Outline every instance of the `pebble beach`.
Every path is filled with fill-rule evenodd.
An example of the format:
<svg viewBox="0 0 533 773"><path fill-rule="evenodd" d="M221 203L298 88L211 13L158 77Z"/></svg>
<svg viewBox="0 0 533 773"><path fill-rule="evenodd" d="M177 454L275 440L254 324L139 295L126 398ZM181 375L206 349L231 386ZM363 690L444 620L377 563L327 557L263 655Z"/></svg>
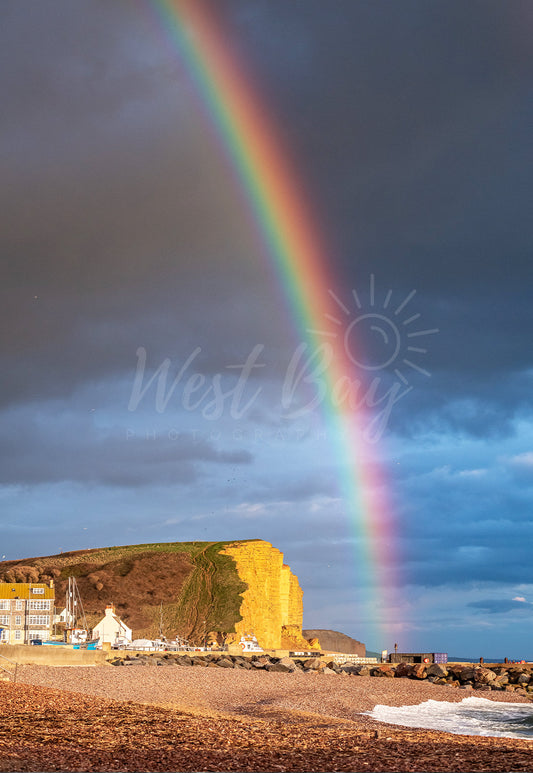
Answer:
<svg viewBox="0 0 533 773"><path fill-rule="evenodd" d="M425 730L415 730L379 723L364 714L378 704L394 706L418 704L426 700L462 701L465 691L407 679L382 679L297 672L291 674L222 669L136 667L116 669L108 666L80 667L20 666L16 684L1 682L0 763L1 771L195 771L271 771L362 771L512 771L533 769L533 740L463 736ZM490 700L509 701L508 693L490 693ZM528 701L516 696L514 702Z"/></svg>

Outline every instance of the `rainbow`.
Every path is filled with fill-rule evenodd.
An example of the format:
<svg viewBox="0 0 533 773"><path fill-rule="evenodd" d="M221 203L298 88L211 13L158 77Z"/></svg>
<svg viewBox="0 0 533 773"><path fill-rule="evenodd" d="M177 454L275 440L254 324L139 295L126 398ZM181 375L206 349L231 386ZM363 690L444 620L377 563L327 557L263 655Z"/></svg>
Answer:
<svg viewBox="0 0 533 773"><path fill-rule="evenodd" d="M297 332L313 351L322 346L325 321L338 319L342 304L332 288L335 284L328 272L328 253L315 224L319 220L311 211L267 111L244 74L247 70L239 61L214 14L217 4L206 0L150 0L172 46L187 69L188 75L241 185L255 227L274 267L285 294ZM396 539L394 534L392 513L382 466L362 439L368 416L364 407L351 408L338 395L360 377L342 346L335 342L335 335L330 333L333 356L324 377L327 387L327 397L322 406L339 468L339 489L348 511L356 549L355 582L365 586L364 606L375 610L373 620L365 620L361 627L381 646L391 646L389 639L395 629L390 610L396 608L393 598Z"/></svg>

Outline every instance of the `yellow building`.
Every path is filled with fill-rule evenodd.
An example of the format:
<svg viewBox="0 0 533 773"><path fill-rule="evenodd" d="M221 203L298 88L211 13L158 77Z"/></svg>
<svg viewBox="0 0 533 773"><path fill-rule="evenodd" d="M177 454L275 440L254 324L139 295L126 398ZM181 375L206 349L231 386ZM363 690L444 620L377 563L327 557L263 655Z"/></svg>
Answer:
<svg viewBox="0 0 533 773"><path fill-rule="evenodd" d="M0 630L0 643L27 644L32 639L47 640L51 637L54 612L55 592L53 580L48 583L0 583Z"/></svg>

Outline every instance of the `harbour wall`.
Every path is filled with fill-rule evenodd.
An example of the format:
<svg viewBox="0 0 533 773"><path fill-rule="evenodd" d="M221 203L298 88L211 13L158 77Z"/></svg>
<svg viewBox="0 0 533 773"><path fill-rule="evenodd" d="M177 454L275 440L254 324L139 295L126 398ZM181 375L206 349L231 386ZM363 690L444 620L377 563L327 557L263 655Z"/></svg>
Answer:
<svg viewBox="0 0 533 773"><path fill-rule="evenodd" d="M74 666L79 665L87 666L92 665L104 665L110 653L102 650L76 650L70 645L43 645L39 646L27 645L13 645L5 644L0 647L0 655L9 660L22 665ZM0 657L0 665L7 667L7 663Z"/></svg>

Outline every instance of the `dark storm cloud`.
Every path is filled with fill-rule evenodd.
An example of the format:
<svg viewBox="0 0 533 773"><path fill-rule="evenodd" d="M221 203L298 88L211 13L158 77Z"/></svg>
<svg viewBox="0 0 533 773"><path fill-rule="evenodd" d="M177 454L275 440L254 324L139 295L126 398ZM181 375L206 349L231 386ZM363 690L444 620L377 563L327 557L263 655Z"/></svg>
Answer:
<svg viewBox="0 0 533 773"><path fill-rule="evenodd" d="M35 16L11 9L4 20L2 50L10 65L2 70L2 101L11 107L3 136L2 239L2 324L0 333L6 376L1 394L4 402L70 394L78 385L128 373L135 365L135 350L144 344L157 364L166 356L187 355L192 346L204 346L204 360L223 361L235 347L240 354L263 337L265 330L279 341L285 312L272 316L272 299L260 287L266 268L257 258L257 246L242 216L241 202L227 193L229 172L184 91L173 60L153 43L160 31L147 27L145 17L128 5L78 4L76 10L59 2L36 9ZM58 24L53 10L62 13Z"/></svg>
<svg viewBox="0 0 533 773"><path fill-rule="evenodd" d="M424 386L419 383L391 416L390 429L404 437L428 436L446 434L477 439L496 439L515 435L517 431L517 422L521 419L527 420L532 415L531 396L531 378L529 374L511 374L490 378L490 387L480 374L479 380L466 377L458 382L457 375L450 378L443 376L439 383L439 374L434 374L432 385Z"/></svg>
<svg viewBox="0 0 533 773"><path fill-rule="evenodd" d="M332 283L341 278L339 292L367 286L369 273L375 272L381 301L389 287L399 299L415 287L418 291L414 304L428 326L440 328L422 365L433 374L430 382L412 372L418 393L403 401L390 426L402 433L417 432L420 424L477 435L509 433L517 411L530 401L522 374L531 364L529 291L531 226L527 212L529 142L524 92L530 82L531 54L520 31L525 4L518 2L504 13L499 3L372 4L336 2L326 10L321 3L224 3L217 10L278 118L315 205L319 225L332 236ZM154 45L161 33L127 5L78 4L76 8L57 2L28 15L12 8L5 13L3 99L9 105L5 152L4 214L3 345L10 356L3 400L35 399L38 382L42 395L68 395L78 384L130 372L137 346L146 345L156 362L209 340L211 369L220 369L232 344L243 350L266 337L278 350L290 320L266 273L235 196L220 196L220 182L229 172L191 105L188 81L178 59L167 48Z"/></svg>
<svg viewBox="0 0 533 773"><path fill-rule="evenodd" d="M430 542L426 544L413 543L412 552L419 551L413 562L408 559L402 564L409 580L405 584L414 584L428 588L445 587L457 590L473 586L480 582L493 583L504 587L524 583L530 583L533 579L531 571L527 564L528 552L519 545L504 546L500 549L483 549L476 546L450 547L446 545L436 546ZM531 539L531 532L526 537ZM518 538L513 541L518 544Z"/></svg>
<svg viewBox="0 0 533 773"><path fill-rule="evenodd" d="M153 528L166 539L262 537L284 550L309 593L305 606L329 615L332 589L347 596L367 581L357 577L356 542L338 485L341 465L328 438L315 444L310 428L296 441L279 415L279 392L295 343L294 320L256 233L230 167L198 103L184 66L145 4L49 0L46 4L11 3L2 5L0 89L3 106L1 232L2 476L11 521L42 522L41 512L64 513L53 522L63 535L72 509L117 513L112 524L96 523L91 544L115 543L128 514L128 542L151 540ZM415 361L432 375L402 368L414 389L394 407L385 433L392 446L389 482L397 505L397 532L414 598L425 592L459 594L479 582L503 586L530 583L531 499L530 445L532 345L531 104L532 52L529 37L530 2L425 2L222 0L209 6L219 16L230 46L238 50L267 116L272 112L297 172L299 191L310 200L315 226L324 235L330 284L355 315L353 287L368 308L370 274L375 275L376 311L392 291L388 314L401 330L406 317L391 312L415 288L408 314L420 313L419 328L440 330L423 341L428 352ZM209 378L244 360L255 344L263 344L265 368L250 378L250 387L264 390L234 437L235 422L215 424L198 435L187 432L198 417L183 410L178 388L166 414L158 415L152 390L135 412L128 411L139 346L147 350L147 379L169 357L172 377L196 346L203 348L196 369ZM497 598L467 611L513 610ZM330 614L342 629L350 605L343 602ZM390 387L397 363L375 374ZM376 337L359 342L367 355L375 354ZM163 423L181 428L172 438L160 429ZM12 496L9 484L21 484L25 497ZM79 548L78 523L67 539ZM17 536L17 550L25 552L27 538ZM450 622L464 614L438 611ZM159 525L145 526L148 511ZM49 530L50 553L58 536Z"/></svg>
<svg viewBox="0 0 533 773"><path fill-rule="evenodd" d="M506 445L500 439L489 443L485 440L459 443L454 435L448 436L433 434L415 453L413 445L406 459L396 466L393 489L398 503L396 514L400 540L399 553L405 570L404 581L432 588L439 586L461 587L473 582L514 583L530 583L533 577L528 552L533 534L531 519L531 488L521 482L517 486L514 470L517 458L527 462L529 455L508 456ZM511 448L515 438L507 441Z"/></svg>
<svg viewBox="0 0 533 773"><path fill-rule="evenodd" d="M292 471L285 475L278 473L260 477L251 492L252 497L261 501L268 502L273 500L294 503L309 501L321 497L327 498L336 496L337 492L334 470L330 468L318 469L314 474L307 474L301 475Z"/></svg>
<svg viewBox="0 0 533 773"><path fill-rule="evenodd" d="M493 614L498 614L512 612L522 612L529 615L533 614L533 610L532 605L518 600L496 599L487 599L485 600L473 601L468 603L467 606L479 612Z"/></svg>
<svg viewBox="0 0 533 773"><path fill-rule="evenodd" d="M51 405L48 418L22 416L19 411L10 416L4 414L0 436L0 483L30 485L69 481L107 486L140 487L149 485L194 483L205 475L205 464L226 465L248 465L252 460L250 453L243 450L219 450L207 439L176 431L166 435L140 437L133 432L99 431L89 421L63 415L56 404L56 419Z"/></svg>
<svg viewBox="0 0 533 773"><path fill-rule="evenodd" d="M441 332L431 343L427 366L432 374L434 385L422 385L421 405L405 400L403 430L414 414L472 434L507 432L516 408L531 401L517 382L532 365L530 288L532 277L533 228L529 214L533 160L528 127L533 116L529 95L533 58L523 31L531 14L527 3L459 2L353 3L333 2L324 18L319 5L294 3L281 14L271 14L271 4L255 4L253 12L242 12L239 3L233 4L236 30L246 29L243 46L256 63L287 136L304 169L326 230L331 235L337 262L344 265L339 291L367 285L369 273L375 273L383 296L389 287L401 294L417 288L417 310ZM280 39L295 37L297 44L291 52L291 79L281 77L287 60L277 54ZM462 416L459 405L441 417L439 408L458 397L480 401ZM302 24L302 14L317 23Z"/></svg>
<svg viewBox="0 0 533 773"><path fill-rule="evenodd" d="M310 174L320 173L315 190L325 193L321 203L344 230L350 250L345 256L357 269L380 266L391 283L419 282L438 299L444 289L460 299L476 288L498 288L510 250L516 266L529 272L527 249L531 244L531 228L527 214L527 195L531 184L522 164L528 157L528 99L532 57L520 27L530 16L527 2L517 2L509 9L496 2L378 3L338 3L329 4L327 15L316 24L302 25L303 5L295 3L281 16L268 13L266 4L260 26L253 27L256 56L267 84L272 67L282 69L284 60L274 55L277 45L276 28L284 26L286 36L307 37L306 45L297 48L305 66L294 68L292 79L279 79L273 96L280 111L294 113L294 122L282 122L288 133L293 129L296 148L309 148ZM520 288L519 274L507 275L504 287ZM320 15L320 5L306 6L307 13ZM494 244L494 230L506 239Z"/></svg>
<svg viewBox="0 0 533 773"><path fill-rule="evenodd" d="M533 536L533 526L529 519L530 501L524 503L521 511L515 512L510 519L505 514L513 507L507 502L503 501L489 510L481 505L477 512L474 501L455 511L450 506L438 507L439 501L444 498L442 491L434 490L434 495L425 502L429 515L427 519L421 518L411 529L402 521L402 538L400 551L408 580L427 587L443 585L461 586L472 581L503 583L532 583L533 577L528 552ZM447 525L439 528L438 523Z"/></svg>

